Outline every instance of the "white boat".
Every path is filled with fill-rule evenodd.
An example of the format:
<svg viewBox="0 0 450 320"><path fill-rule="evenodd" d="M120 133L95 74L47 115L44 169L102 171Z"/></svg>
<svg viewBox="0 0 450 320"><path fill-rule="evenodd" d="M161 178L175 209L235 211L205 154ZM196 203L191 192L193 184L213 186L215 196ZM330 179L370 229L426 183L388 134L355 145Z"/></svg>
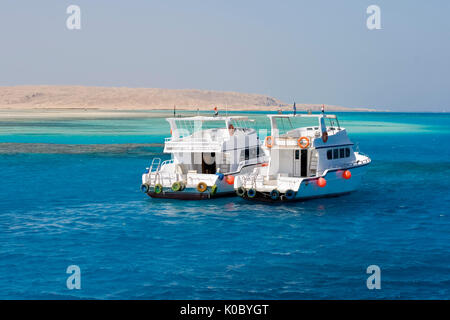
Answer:
<svg viewBox="0 0 450 320"><path fill-rule="evenodd" d="M372 161L369 157L354 150L354 144L348 139L346 128L341 128L336 115L321 114L273 115L269 115L271 126L271 135L265 138L265 144L270 154L269 166L255 168L251 173L239 176L234 183L237 194L248 200L277 201L283 201L302 200L321 197L336 196L352 192L357 189L367 166Z"/></svg>
<svg viewBox="0 0 450 320"><path fill-rule="evenodd" d="M234 179L241 174L252 172L254 168L268 162L268 157L262 148L262 144L257 135L256 129L250 128L248 117L238 116L222 117L218 116L210 117L197 116L193 117L176 117L167 119L170 125L171 137L165 139L164 153L171 153L171 159L161 162L161 158L154 158L151 165L142 176L141 190L152 197L159 198L188 199L209 199L214 197L235 195L234 186Z"/></svg>

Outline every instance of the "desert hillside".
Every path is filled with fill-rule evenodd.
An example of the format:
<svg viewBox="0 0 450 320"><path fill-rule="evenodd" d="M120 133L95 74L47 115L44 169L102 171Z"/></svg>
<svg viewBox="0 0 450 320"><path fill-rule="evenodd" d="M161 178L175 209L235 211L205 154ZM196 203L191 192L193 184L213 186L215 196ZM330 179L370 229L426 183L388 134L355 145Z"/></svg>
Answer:
<svg viewBox="0 0 450 320"><path fill-rule="evenodd" d="M224 109L233 110L263 110L292 109L291 105L267 95L188 89L127 88L123 87L98 87L76 86L13 86L11 87L0 87L0 109L89 109L112 110L133 110L172 109L174 105L179 109L201 110L210 109L214 106ZM311 109L316 110L320 109L321 104L305 104L297 103L297 110ZM354 111L365 111L370 109L358 109L326 105L327 110Z"/></svg>

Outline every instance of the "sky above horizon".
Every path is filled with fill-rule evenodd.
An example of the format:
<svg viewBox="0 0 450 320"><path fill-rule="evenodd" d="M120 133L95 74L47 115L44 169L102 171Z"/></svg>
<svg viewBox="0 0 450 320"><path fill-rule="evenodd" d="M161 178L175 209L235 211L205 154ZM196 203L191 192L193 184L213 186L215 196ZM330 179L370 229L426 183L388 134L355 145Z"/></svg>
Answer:
<svg viewBox="0 0 450 320"><path fill-rule="evenodd" d="M353 107L372 107L397 111L450 111L450 0L420 1L353 0L279 1L230 0L224 1L182 1L162 0L158 1L56 0L2 0L0 15L0 86L49 84L60 85L116 86L215 90L267 94L288 103L320 103ZM66 28L67 7L73 4L81 7L81 30L70 30ZM377 4L381 10L381 30L369 30L366 25L368 5Z"/></svg>

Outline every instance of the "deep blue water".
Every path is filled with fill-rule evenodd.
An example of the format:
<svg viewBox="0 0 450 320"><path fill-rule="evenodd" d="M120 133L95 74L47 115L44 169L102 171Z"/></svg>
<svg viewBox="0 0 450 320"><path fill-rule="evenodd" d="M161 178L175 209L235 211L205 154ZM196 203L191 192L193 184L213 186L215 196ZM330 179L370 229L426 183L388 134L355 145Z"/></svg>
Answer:
<svg viewBox="0 0 450 320"><path fill-rule="evenodd" d="M201 202L172 201L151 199L139 192L140 175L155 153L155 149L121 153L55 154L0 154L0 299L59 299L74 298L119 299L376 299L384 298L409 299L450 298L450 141L450 116L446 114L341 114L341 125L348 127L351 138L373 161L358 192L337 198L320 199L292 204L273 205L249 203L237 197ZM166 135L162 119L106 121L52 121L45 126L10 121L0 134L0 142L114 143L161 142ZM81 290L68 290L66 268L73 263L81 268ZM366 268L375 264L381 268L381 290L368 290ZM137 133L134 124L142 128ZM86 126L92 129L88 132L83 131Z"/></svg>

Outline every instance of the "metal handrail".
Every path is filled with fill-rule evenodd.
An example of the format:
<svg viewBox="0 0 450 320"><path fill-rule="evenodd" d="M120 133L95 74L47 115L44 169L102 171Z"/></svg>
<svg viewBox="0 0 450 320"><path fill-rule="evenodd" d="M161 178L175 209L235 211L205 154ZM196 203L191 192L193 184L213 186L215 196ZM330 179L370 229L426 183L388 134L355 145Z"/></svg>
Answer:
<svg viewBox="0 0 450 320"><path fill-rule="evenodd" d="M158 171L160 167L161 163L161 159L159 158L153 158L152 162L149 168L149 171L148 172L150 173L156 171ZM156 169L153 171L153 166L156 165Z"/></svg>
<svg viewBox="0 0 450 320"><path fill-rule="evenodd" d="M174 159L170 159L163 161L160 166L161 167L165 165L170 164L174 162Z"/></svg>
<svg viewBox="0 0 450 320"><path fill-rule="evenodd" d="M297 140L301 137L275 137L273 140L273 145L284 146L297 146ZM306 135L308 136L305 137L309 138L310 142L310 146L312 144L314 139L315 139L315 136ZM293 142L292 144L288 144L288 142ZM279 143L282 142L284 143Z"/></svg>
<svg viewBox="0 0 450 320"><path fill-rule="evenodd" d="M371 159L370 158L366 156L366 159L361 160L357 160L352 163L353 165L357 165L369 163L371 162Z"/></svg>
<svg viewBox="0 0 450 320"><path fill-rule="evenodd" d="M180 138L169 137L165 138L165 143L180 143L182 144L187 143L191 144L212 143L220 143L222 142L220 141L224 139L219 139L212 140L214 139L198 138L191 138L184 140L186 139Z"/></svg>

